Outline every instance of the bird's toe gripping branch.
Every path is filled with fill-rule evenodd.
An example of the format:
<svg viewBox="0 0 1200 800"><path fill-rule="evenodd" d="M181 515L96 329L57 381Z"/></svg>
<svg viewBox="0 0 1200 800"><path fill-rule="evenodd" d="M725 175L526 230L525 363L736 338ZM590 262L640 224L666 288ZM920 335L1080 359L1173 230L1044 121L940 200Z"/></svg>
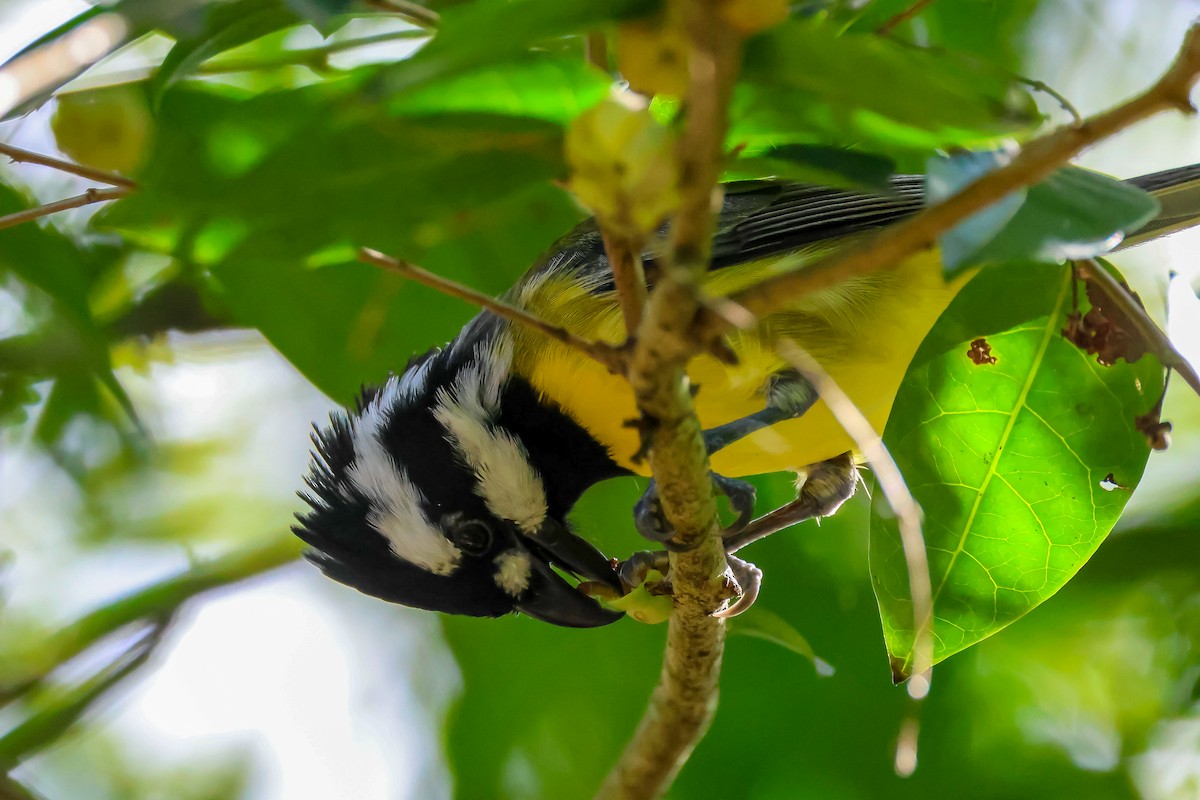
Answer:
<svg viewBox="0 0 1200 800"><path fill-rule="evenodd" d="M649 540L661 543L669 550L677 551L681 549L672 539L674 532L666 518L660 502L656 482L652 480L634 508L634 519L638 532ZM710 477L716 489L728 498L737 518L722 534L723 539L732 536L743 530L753 517L756 494L756 489L752 484L710 472Z"/></svg>

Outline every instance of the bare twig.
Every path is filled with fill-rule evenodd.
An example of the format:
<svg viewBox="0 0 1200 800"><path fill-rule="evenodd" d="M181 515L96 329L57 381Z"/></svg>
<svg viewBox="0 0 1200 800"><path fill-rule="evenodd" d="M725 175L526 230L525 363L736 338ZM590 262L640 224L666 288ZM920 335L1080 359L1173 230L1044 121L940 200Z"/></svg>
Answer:
<svg viewBox="0 0 1200 800"><path fill-rule="evenodd" d="M648 293L641 254L641 243L622 237L602 226L601 231L626 329L627 337L633 339L641 323Z"/></svg>
<svg viewBox="0 0 1200 800"><path fill-rule="evenodd" d="M877 34L885 36L890 35L897 27L916 16L935 1L933 0L918 0L907 8L893 16L877 29Z"/></svg>
<svg viewBox="0 0 1200 800"><path fill-rule="evenodd" d="M713 222L713 198L720 167L728 103L738 66L740 42L720 17L717 0L675 0L682 3L689 44L689 85L686 97L686 126L678 148L681 206L673 224L670 263L659 276L640 325L628 373L643 418L652 421L650 460L665 515L687 552L671 553L670 577L674 595L662 672L640 725L597 795L608 800L658 797L665 791L707 728L715 710L726 623L712 616L731 594L723 576L728 564L718 536L717 510L708 473L708 460L684 370L690 350L685 334L698 306L697 282L707 268Z"/></svg>
<svg viewBox="0 0 1200 800"><path fill-rule="evenodd" d="M388 13L396 15L417 26L429 29L437 28L441 22L441 18L439 14L431 9L409 0L367 0L367 5Z"/></svg>
<svg viewBox="0 0 1200 800"><path fill-rule="evenodd" d="M125 16L111 12L94 17L68 33L29 52L0 67L0 117L4 117L27 100L64 82L98 61L124 41L128 28Z"/></svg>
<svg viewBox="0 0 1200 800"><path fill-rule="evenodd" d="M729 298L755 316L765 316L802 296L852 278L885 269L933 245L939 235L1013 191L1037 183L1082 150L1142 120L1168 109L1195 112L1188 95L1200 74L1200 25L1194 25L1188 32L1175 62L1152 87L1121 105L1085 120L1082 124L1064 127L1028 144L1009 164L983 176L951 197L853 246L845 247L798 270L781 274L739 292ZM713 337L729 329L729 321L707 309L701 311L692 330L695 347L703 349Z"/></svg>
<svg viewBox="0 0 1200 800"><path fill-rule="evenodd" d="M587 340L565 329L551 324L525 310L489 296L462 284L440 276L416 266L368 248L359 248L358 257L360 261L376 266L436 290L446 295L460 299L484 309L502 318L531 329L580 351L602 364L612 372L619 373L624 372L624 357L618 349L604 343Z"/></svg>
<svg viewBox="0 0 1200 800"><path fill-rule="evenodd" d="M0 217L0 230L11 227L65 210L81 207L86 205L118 199L129 194L130 189L122 187L102 189L90 188L84 194L6 215Z"/></svg>
<svg viewBox="0 0 1200 800"><path fill-rule="evenodd" d="M6 155L12 162L36 164L49 167L64 172L99 182L132 190L138 187L136 182L119 174L65 161L0 142L0 155Z"/></svg>
<svg viewBox="0 0 1200 800"><path fill-rule="evenodd" d="M1120 283L1094 258L1078 262L1087 266L1087 277L1093 278L1107 299L1122 312L1136 327L1148 346L1163 365L1174 371L1200 396L1200 378L1189 361L1181 355L1168 338L1148 315L1146 311Z"/></svg>
<svg viewBox="0 0 1200 800"><path fill-rule="evenodd" d="M899 469L880 437L866 417L850 398L816 360L793 340L783 337L777 344L777 351L814 387L837 421L852 439L875 473L882 491L896 516L907 567L914 621L913 667L908 687L909 696L919 700L928 694L932 675L933 637L933 616L930 571L921 526L923 513L909 490Z"/></svg>

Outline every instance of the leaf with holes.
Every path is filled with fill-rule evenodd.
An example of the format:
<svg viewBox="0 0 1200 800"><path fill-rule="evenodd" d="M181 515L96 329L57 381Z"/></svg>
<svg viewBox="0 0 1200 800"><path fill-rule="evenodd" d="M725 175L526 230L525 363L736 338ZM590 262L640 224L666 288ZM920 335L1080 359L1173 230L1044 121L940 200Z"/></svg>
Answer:
<svg viewBox="0 0 1200 800"><path fill-rule="evenodd" d="M1156 404L1163 390L1163 368L1151 357L1105 368L1060 335L1074 301L1069 270L1060 267L1026 264L985 270L967 285L936 324L910 364L883 437L924 513L924 533L934 607L934 661L939 661L1001 630L1053 595L1079 570L1111 530L1144 470L1150 449L1134 421ZM912 664L913 614L908 576L897 526L880 495L873 505L870 551L871 569L888 651L897 680L908 677Z"/></svg>

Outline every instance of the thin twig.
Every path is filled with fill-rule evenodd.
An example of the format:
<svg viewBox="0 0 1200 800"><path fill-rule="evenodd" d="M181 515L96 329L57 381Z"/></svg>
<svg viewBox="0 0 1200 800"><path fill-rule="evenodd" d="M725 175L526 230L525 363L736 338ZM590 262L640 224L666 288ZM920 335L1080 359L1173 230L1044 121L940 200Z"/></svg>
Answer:
<svg viewBox="0 0 1200 800"><path fill-rule="evenodd" d="M409 0L367 0L367 5L388 13L398 16L415 25L428 29L437 28L441 22L441 18L439 14L431 9Z"/></svg>
<svg viewBox="0 0 1200 800"><path fill-rule="evenodd" d="M8 228L65 210L81 207L86 205L118 199L129 194L130 189L122 187L103 189L90 188L84 194L6 215L0 217L0 229Z"/></svg>
<svg viewBox="0 0 1200 800"><path fill-rule="evenodd" d="M1096 259L1087 259L1079 263L1087 265L1087 276L1093 278L1107 299L1122 312L1135 325L1151 351L1164 366L1174 370L1200 397L1200 378L1189 361L1181 355L1168 338L1148 315L1146 311L1120 283Z"/></svg>
<svg viewBox="0 0 1200 800"><path fill-rule="evenodd" d="M136 182L124 176L84 165L77 164L19 148L5 143L0 143L0 155L6 155L12 162L36 164L99 182L132 190L137 188Z"/></svg>
<svg viewBox="0 0 1200 800"><path fill-rule="evenodd" d="M933 616L930 572L921 525L923 513L909 490L899 469L878 433L853 401L815 359L792 339L784 337L777 344L777 351L812 385L838 422L854 441L857 449L864 456L874 472L884 495L896 516L907 567L914 620L913 668L908 686L910 696L918 700L926 696L929 690L932 673L933 639Z"/></svg>
<svg viewBox="0 0 1200 800"><path fill-rule="evenodd" d="M641 254L642 250L641 243L620 236L601 225L601 232L625 326L627 337L631 339L635 336L642 319L648 292Z"/></svg>
<svg viewBox="0 0 1200 800"><path fill-rule="evenodd" d="M1035 90L1047 94L1056 101L1072 118L1072 124L1077 126L1082 124L1084 120L1077 108L1062 94L1043 81L1016 75L1015 80L1026 85Z"/></svg>
<svg viewBox="0 0 1200 800"><path fill-rule="evenodd" d="M905 259L934 245L939 235L1016 190L1042 180L1082 150L1150 116L1169 109L1196 113L1188 96L1200 73L1200 25L1194 25L1188 32L1175 62L1151 88L1117 107L1087 119L1082 124L1064 127L1028 144L1009 164L983 176L951 197L864 240L861 244L848 246L799 269L770 278L729 297L756 317L763 317L812 292L901 263ZM697 349L703 349L712 338L730 329L730 322L707 308L699 313L691 334Z"/></svg>
<svg viewBox="0 0 1200 800"><path fill-rule="evenodd" d="M679 542L693 549L670 555L670 577L674 599L662 672L643 719L598 794L603 800L653 798L664 793L705 731L715 711L725 636L725 622L712 616L731 594L724 578L728 563L717 533L719 523L708 470L708 460L684 370L691 351L685 335L698 307L697 282L707 268L713 225L713 199L720 168L728 105L739 62L741 42L721 19L718 0L674 0L682 5L689 43L689 84L685 99L686 123L678 150L681 205L673 224L668 266L660 272L639 327L628 376L644 419L652 421L649 457L663 511Z"/></svg>
<svg viewBox="0 0 1200 800"><path fill-rule="evenodd" d="M914 4L893 16L877 29L877 34L884 36L890 35L898 26L911 19L917 15L934 2L934 0L918 0Z"/></svg>
<svg viewBox="0 0 1200 800"><path fill-rule="evenodd" d="M581 351L616 374L624 371L624 358L618 349L604 343L587 340L563 328L551 324L525 310L489 296L455 281L445 278L413 265L368 248L360 248L357 256L360 261L376 266L436 290L446 295L466 301L511 322L525 326L546 336Z"/></svg>

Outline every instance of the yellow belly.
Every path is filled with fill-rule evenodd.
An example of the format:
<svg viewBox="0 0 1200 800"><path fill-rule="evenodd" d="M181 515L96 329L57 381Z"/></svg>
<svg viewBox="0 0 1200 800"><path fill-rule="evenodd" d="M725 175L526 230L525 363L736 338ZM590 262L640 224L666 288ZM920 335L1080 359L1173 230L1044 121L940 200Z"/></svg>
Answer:
<svg viewBox="0 0 1200 800"><path fill-rule="evenodd" d="M759 411L766 404L763 392L768 378L788 366L775 352L772 343L778 336L790 336L813 355L849 395L877 429L882 430L908 364L929 329L967 278L945 284L937 255L931 252L904 262L898 266L817 294L763 320L756 330L735 333L729 341L740 361L731 368L706 355L695 358L689 366L689 379L699 387L695 404L702 426L707 429ZM638 415L628 383L577 352L523 330L515 333L514 369L529 378L538 391L557 402L605 446L618 464L638 474L648 474L648 464L631 461L638 447L637 433L625 423ZM785 421L730 445L713 456L713 469L726 476L738 476L798 469L855 448L824 402L819 402L801 418ZM532 286L518 296L521 303L581 336L614 343L624 338L621 317L614 296L590 294L557 277ZM713 295L728 294L790 264L778 261L749 267L733 267L711 273L703 288Z"/></svg>

